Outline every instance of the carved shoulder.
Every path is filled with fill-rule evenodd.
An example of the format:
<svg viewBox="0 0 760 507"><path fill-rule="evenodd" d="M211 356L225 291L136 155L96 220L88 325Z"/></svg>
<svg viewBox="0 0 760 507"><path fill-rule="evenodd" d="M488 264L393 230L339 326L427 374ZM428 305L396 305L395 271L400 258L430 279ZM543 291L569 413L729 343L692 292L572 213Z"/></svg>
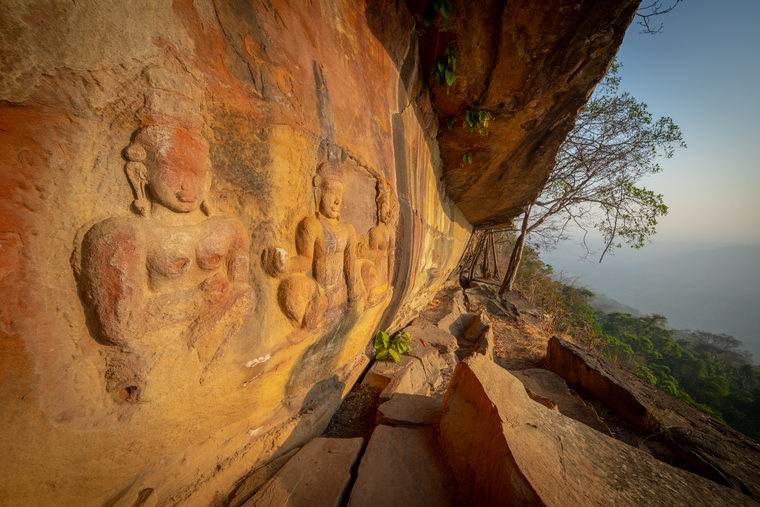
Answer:
<svg viewBox="0 0 760 507"><path fill-rule="evenodd" d="M110 219L99 223L92 227L84 237L82 249L82 286L86 303L95 314L99 336L103 342L115 344L125 344L130 338L128 330L130 320L139 320L139 308L143 298L143 287L146 262L146 245L145 236L137 219Z"/></svg>

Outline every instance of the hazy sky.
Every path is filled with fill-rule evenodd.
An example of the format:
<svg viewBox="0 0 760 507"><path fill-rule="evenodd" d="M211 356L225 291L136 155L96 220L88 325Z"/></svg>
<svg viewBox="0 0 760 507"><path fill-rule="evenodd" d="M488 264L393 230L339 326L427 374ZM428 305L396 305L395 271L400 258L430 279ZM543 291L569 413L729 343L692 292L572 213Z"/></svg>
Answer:
<svg viewBox="0 0 760 507"><path fill-rule="evenodd" d="M655 35L641 35L639 25L631 24L617 59L623 64L621 90L630 92L637 100L645 102L655 117L670 116L681 129L688 148L678 149L672 159L660 161L664 171L643 181L645 187L663 195L671 211L660 222L653 242L696 241L706 247L723 243L760 243L760 159L758 153L760 142L760 32L756 27L760 14L760 0L738 0L722 3L706 0L685 0L670 13L653 20L665 24L662 33Z"/></svg>

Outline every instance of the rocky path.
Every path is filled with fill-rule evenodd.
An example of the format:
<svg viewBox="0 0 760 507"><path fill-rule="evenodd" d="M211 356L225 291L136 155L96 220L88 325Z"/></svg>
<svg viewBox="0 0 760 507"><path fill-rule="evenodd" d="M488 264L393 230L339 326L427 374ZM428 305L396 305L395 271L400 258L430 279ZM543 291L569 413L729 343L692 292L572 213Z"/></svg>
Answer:
<svg viewBox="0 0 760 507"><path fill-rule="evenodd" d="M753 495L753 482L745 477L755 470L751 466L735 470L731 480L720 473L708 480L685 471L703 472L659 432L645 429L625 414L620 402L634 387L619 387L618 406L603 398L599 378L615 376L571 346L545 332L547 316L515 293L499 298L491 287L482 284L463 290L455 285L444 288L421 314L404 329L412 336L411 350L399 363L375 362L347 397L321 437L251 472L221 504L236 507L282 505L301 506L424 506L537 504L548 505L756 505L752 499L734 490ZM756 461L760 453L751 449L743 455ZM639 408L644 398L633 396L632 404ZM592 373L581 371L592 362ZM564 379L573 379L572 390Z"/></svg>

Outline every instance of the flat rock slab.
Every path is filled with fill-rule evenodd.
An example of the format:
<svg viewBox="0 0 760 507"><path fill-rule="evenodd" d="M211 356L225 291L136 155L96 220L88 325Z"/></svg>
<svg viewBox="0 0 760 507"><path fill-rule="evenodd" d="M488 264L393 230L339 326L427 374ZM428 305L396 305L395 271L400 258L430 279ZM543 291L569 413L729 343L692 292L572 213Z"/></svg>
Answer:
<svg viewBox="0 0 760 507"><path fill-rule="evenodd" d="M442 443L458 483L458 506L515 505L544 505L549 507L630 506L753 506L758 504L747 496L703 478L660 462L648 454L607 436L530 400L522 384L512 375L481 355L472 355L457 365L444 401L444 416L441 426Z"/></svg>
<svg viewBox="0 0 760 507"><path fill-rule="evenodd" d="M420 325L410 325L402 330L408 332L411 337L411 345L421 344L423 346L436 348L442 354L448 353L456 351L459 346L457 340L452 334L437 327L430 326L424 327Z"/></svg>
<svg viewBox="0 0 760 507"><path fill-rule="evenodd" d="M601 421L595 411L589 407L580 399L570 392L565 381L553 372L538 368L516 371L510 371L528 390L538 396L552 401L560 413L612 437L612 434L606 424Z"/></svg>
<svg viewBox="0 0 760 507"><path fill-rule="evenodd" d="M358 470L358 477L352 490L348 507L426 507L453 506L452 501L444 486L445 482L440 467L436 461L429 442L431 436L429 430L421 428L409 428L380 425L374 431Z"/></svg>
<svg viewBox="0 0 760 507"><path fill-rule="evenodd" d="M259 467L249 474L235 491L234 495L228 507L241 507L289 461L301 448L292 449L292 450L282 456L273 459Z"/></svg>
<svg viewBox="0 0 760 507"><path fill-rule="evenodd" d="M342 439L326 438L314 438L280 469L278 473L247 502L243 507L296 506L310 507L321 506L339 506L345 504L345 498L351 486L351 470L357 461L363 445L363 438Z"/></svg>
<svg viewBox="0 0 760 507"><path fill-rule="evenodd" d="M380 405L378 409L377 424L396 425L426 425L437 424L441 420L443 400L434 397L400 393L394 395L390 400Z"/></svg>
<svg viewBox="0 0 760 507"><path fill-rule="evenodd" d="M549 341L547 349L546 366L570 383L578 385L639 426L646 427L647 413L661 421L661 434L680 457L688 462L702 476L751 496L756 501L760 501L760 444L681 401L670 396L631 373L600 357L592 355L579 347L553 336Z"/></svg>

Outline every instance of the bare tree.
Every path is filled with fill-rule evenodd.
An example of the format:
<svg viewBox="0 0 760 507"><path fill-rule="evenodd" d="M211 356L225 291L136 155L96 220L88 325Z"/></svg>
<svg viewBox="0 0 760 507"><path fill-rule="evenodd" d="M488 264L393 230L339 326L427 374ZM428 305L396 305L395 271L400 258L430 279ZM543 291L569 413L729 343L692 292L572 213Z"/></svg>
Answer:
<svg viewBox="0 0 760 507"><path fill-rule="evenodd" d="M674 0L665 4L664 6L661 0L657 0L647 5L639 8L636 14L638 19L637 23L644 28L638 33L643 34L656 34L661 32L663 28L662 22L657 28L650 24L653 18L657 16L669 13L683 0Z"/></svg>
<svg viewBox="0 0 760 507"><path fill-rule="evenodd" d="M599 260L621 246L620 239L635 248L644 247L646 238L654 233L658 217L668 213L662 196L637 185L641 177L662 171L655 161L659 156L671 158L676 147L685 147L679 128L667 116L654 121L645 104L638 102L627 93L618 93L620 78L616 75L620 64L613 63L607 77L597 88L592 98L581 112L575 126L559 149L556 164L542 192L536 201L524 210L521 227L500 292L511 290L521 258L526 239L532 233L540 237L546 247L567 237L566 230L572 223L586 233L591 229L601 232L606 244Z"/></svg>

